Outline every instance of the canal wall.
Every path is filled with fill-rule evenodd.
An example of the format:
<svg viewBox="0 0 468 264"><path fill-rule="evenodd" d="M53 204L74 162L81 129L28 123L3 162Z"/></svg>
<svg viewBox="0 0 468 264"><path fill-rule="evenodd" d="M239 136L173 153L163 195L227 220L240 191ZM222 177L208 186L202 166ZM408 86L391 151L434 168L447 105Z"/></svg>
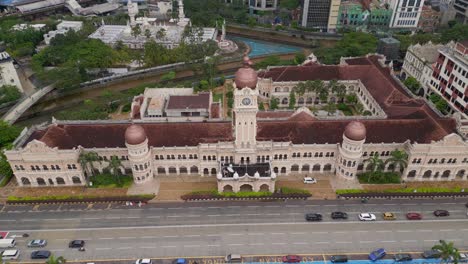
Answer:
<svg viewBox="0 0 468 264"><path fill-rule="evenodd" d="M241 36L265 41L270 41L275 43L279 43L298 46L306 48L316 48L322 46L331 46L343 37L339 34L334 34L314 32L310 32L295 30L280 30L258 27L252 28L244 25L232 24L226 25L226 30L229 35Z"/></svg>

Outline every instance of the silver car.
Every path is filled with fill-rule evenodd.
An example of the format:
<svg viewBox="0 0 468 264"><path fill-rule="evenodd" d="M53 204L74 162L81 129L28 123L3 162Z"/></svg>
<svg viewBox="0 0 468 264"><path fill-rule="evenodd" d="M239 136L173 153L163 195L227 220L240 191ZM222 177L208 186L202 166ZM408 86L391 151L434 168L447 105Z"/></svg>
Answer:
<svg viewBox="0 0 468 264"><path fill-rule="evenodd" d="M26 245L29 247L45 247L47 245L47 241L45 240L35 239L37 240L32 240Z"/></svg>

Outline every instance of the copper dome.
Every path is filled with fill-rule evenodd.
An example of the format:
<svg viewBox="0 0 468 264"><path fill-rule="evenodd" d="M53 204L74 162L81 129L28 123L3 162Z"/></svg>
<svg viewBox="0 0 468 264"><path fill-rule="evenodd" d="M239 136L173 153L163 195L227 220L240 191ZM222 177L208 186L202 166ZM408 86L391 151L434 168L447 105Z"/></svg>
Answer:
<svg viewBox="0 0 468 264"><path fill-rule="evenodd" d="M240 89L247 87L254 89L256 88L258 76L257 77L257 72L252 68L251 67L252 63L249 58L248 56L244 56L243 61L244 66L242 68L238 69L236 73L235 74L235 83L237 88Z"/></svg>
<svg viewBox="0 0 468 264"><path fill-rule="evenodd" d="M348 138L352 140L359 141L364 140L366 137L366 128L363 123L362 123L358 121L351 121L346 127L344 133L344 135Z"/></svg>
<svg viewBox="0 0 468 264"><path fill-rule="evenodd" d="M146 133L143 127L139 125L132 124L132 125L127 128L125 132L125 139L126 143L133 145L137 145L143 143L146 139L147 138Z"/></svg>

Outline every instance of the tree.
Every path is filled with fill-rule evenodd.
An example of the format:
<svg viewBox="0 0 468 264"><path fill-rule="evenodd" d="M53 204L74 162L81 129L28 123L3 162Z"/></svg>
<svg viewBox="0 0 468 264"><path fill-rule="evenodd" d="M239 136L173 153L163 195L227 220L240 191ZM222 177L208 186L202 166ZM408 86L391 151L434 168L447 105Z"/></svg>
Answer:
<svg viewBox="0 0 468 264"><path fill-rule="evenodd" d="M109 169L116 179L118 186L122 185L121 184L120 176L121 172L120 169L123 168L121 161L117 156L112 156L108 162L108 164L107 168Z"/></svg>
<svg viewBox="0 0 468 264"><path fill-rule="evenodd" d="M247 22L248 26L252 28L256 26L257 22L255 18L253 17L249 17Z"/></svg>
<svg viewBox="0 0 468 264"><path fill-rule="evenodd" d="M2 120L0 120L0 149L2 149L8 146L9 145L17 138L21 131L21 128L11 125L6 122Z"/></svg>
<svg viewBox="0 0 468 264"><path fill-rule="evenodd" d="M297 94L301 96L304 95L307 90L308 84L305 82L299 82L294 88L294 90Z"/></svg>
<svg viewBox="0 0 468 264"><path fill-rule="evenodd" d="M372 177L377 173L381 171L384 167L384 162L379 158L379 154L377 153L376 153L369 158L363 161L370 163L369 164L373 173L369 173L368 183L369 182L370 182Z"/></svg>
<svg viewBox="0 0 468 264"><path fill-rule="evenodd" d="M298 64L302 64L306 59L306 56L303 54L305 53L299 52L295 54L294 63L295 64L300 65Z"/></svg>
<svg viewBox="0 0 468 264"><path fill-rule="evenodd" d="M441 40L444 44L452 40L455 41L459 41L463 40L468 39L468 25L465 25L461 23L457 23L452 27L443 31L441 36Z"/></svg>
<svg viewBox="0 0 468 264"><path fill-rule="evenodd" d="M338 83L338 81L336 80L331 80L328 84L328 90L334 93L337 97L341 99L342 97L343 99L346 94L346 86L342 84Z"/></svg>
<svg viewBox="0 0 468 264"><path fill-rule="evenodd" d="M281 8L285 8L291 10L295 9L300 6L300 1L298 0L281 0L279 4L279 5Z"/></svg>
<svg viewBox="0 0 468 264"><path fill-rule="evenodd" d="M66 259L63 257L62 256L56 257L52 254L49 258L50 259L46 260L45 264L64 264L66 263Z"/></svg>
<svg viewBox="0 0 468 264"><path fill-rule="evenodd" d="M288 108L290 109L294 109L296 104L296 99L294 91L291 91L290 93L289 104Z"/></svg>
<svg viewBox="0 0 468 264"><path fill-rule="evenodd" d="M324 108L325 111L327 111L327 115L332 115L336 113L337 108L336 104L332 103L328 103Z"/></svg>
<svg viewBox="0 0 468 264"><path fill-rule="evenodd" d="M79 159L80 164L83 169L87 175L88 176L92 176L94 175L94 171L95 169L93 163L94 162L98 161L101 165L101 161L99 160L99 156L96 152L90 151L91 152L86 152L82 151L80 154Z"/></svg>
<svg viewBox="0 0 468 264"><path fill-rule="evenodd" d="M141 34L141 28L139 26L135 26L131 28L131 35L136 38L137 37Z"/></svg>
<svg viewBox="0 0 468 264"><path fill-rule="evenodd" d="M348 102L350 104L356 104L358 103L358 99L356 95L357 94L352 93L346 96L346 102Z"/></svg>
<svg viewBox="0 0 468 264"><path fill-rule="evenodd" d="M0 105L4 103L15 101L21 97L21 93L16 86L12 85L2 85L4 86L0 86ZM1 76L0 76L1 79L3 77Z"/></svg>
<svg viewBox="0 0 468 264"><path fill-rule="evenodd" d="M399 150L397 149L391 152L391 157L386 160L384 164L388 164L393 165L393 172L398 166L400 169L400 173L406 168L408 164L407 159L408 161L408 154L403 150Z"/></svg>
<svg viewBox="0 0 468 264"><path fill-rule="evenodd" d="M453 242L448 243L444 240L439 240L439 244L433 246L432 249L435 250L439 250L441 253L441 259L445 261L445 263L454 262L452 263L457 264L459 260L459 252L457 248L455 248Z"/></svg>
<svg viewBox="0 0 468 264"><path fill-rule="evenodd" d="M337 42L335 46L330 48L321 48L316 51L316 55L321 62L325 64L337 64L341 57L354 57L366 55L366 54L375 52L377 47L377 38L371 34L360 32L352 32L350 33L345 33L343 38Z"/></svg>
<svg viewBox="0 0 468 264"><path fill-rule="evenodd" d="M149 29L145 29L145 33L144 33L146 38L148 39L151 38L151 31Z"/></svg>
<svg viewBox="0 0 468 264"><path fill-rule="evenodd" d="M159 29L156 33L156 38L160 40L163 40L166 36L166 30L163 28Z"/></svg>
<svg viewBox="0 0 468 264"><path fill-rule="evenodd" d="M407 88L411 90L416 95L421 87L420 83L413 77L409 77L403 82Z"/></svg>
<svg viewBox="0 0 468 264"><path fill-rule="evenodd" d="M263 102L259 102L258 105L258 109L262 111L264 111L265 110Z"/></svg>
<svg viewBox="0 0 468 264"><path fill-rule="evenodd" d="M270 107L268 107L272 110L278 109L279 101L279 99L274 97L272 97L270 101Z"/></svg>

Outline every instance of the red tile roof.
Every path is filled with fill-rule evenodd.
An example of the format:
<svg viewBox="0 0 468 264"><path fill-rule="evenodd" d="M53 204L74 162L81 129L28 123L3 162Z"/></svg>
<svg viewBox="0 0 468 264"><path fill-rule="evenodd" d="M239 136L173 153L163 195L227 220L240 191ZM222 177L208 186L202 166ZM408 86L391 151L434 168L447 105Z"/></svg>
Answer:
<svg viewBox="0 0 468 264"><path fill-rule="evenodd" d="M349 65L329 66L314 65L308 66L297 66L274 68L267 72L262 72L258 75L263 78L271 78L275 81L291 81L320 79L325 80L339 79L348 80L360 80L387 114L388 119L372 120L361 120L365 125L368 132L366 142L375 143L381 143L404 142L408 140L421 143L428 143L434 140L439 140L451 133L455 133L455 120L451 118L440 118L423 100L411 98L391 76L389 70L380 66L377 57L373 57L348 60ZM304 112L296 115L291 111L259 111L257 115L258 121L257 140L290 141L296 144L318 144L327 143L334 144L342 142L342 135L346 126L351 120L318 120ZM129 124L74 124L52 125L41 131L35 131L26 142L36 139L45 142L48 146L66 149L80 145L87 148L125 147L124 133ZM231 122L199 122L187 123L142 123L148 136L150 146L160 147L185 146L195 146L201 143L213 143L233 140ZM266 118L277 119L270 121Z"/></svg>
<svg viewBox="0 0 468 264"><path fill-rule="evenodd" d="M221 118L221 106L219 102L216 102L211 104L211 118Z"/></svg>
<svg viewBox="0 0 468 264"><path fill-rule="evenodd" d="M185 96L177 95L171 95L169 98L168 103L166 109L208 109L209 107L209 93L200 93L196 95L189 95Z"/></svg>

